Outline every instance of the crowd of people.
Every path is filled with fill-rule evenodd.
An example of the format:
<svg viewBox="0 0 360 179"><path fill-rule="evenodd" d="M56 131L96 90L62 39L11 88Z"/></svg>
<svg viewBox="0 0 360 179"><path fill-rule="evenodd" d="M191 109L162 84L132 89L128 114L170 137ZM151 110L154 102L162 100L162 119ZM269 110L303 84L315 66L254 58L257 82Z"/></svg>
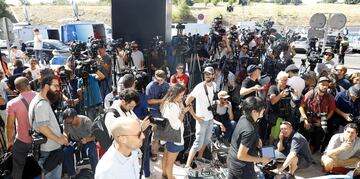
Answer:
<svg viewBox="0 0 360 179"><path fill-rule="evenodd" d="M118 46L115 52L115 61L108 53L105 45L100 44L96 47L97 55L94 62L97 66L95 73L85 68L78 68L76 62L84 55L75 47L65 64L56 69L51 69L42 62L41 52L41 37L35 28L34 43L40 43L35 49L35 57L28 60L15 45L8 63L2 53L2 70L0 70L0 104L1 119L5 122L6 150L13 153L12 178L22 178L27 154L32 153L38 163L45 178L58 179L65 175L71 178L79 174L76 168L79 158L76 154L89 158L91 169L96 179L151 177L150 161L159 161L161 152L162 178L174 178L173 171L174 165L183 165L185 171L192 171L194 160L202 162L208 145L217 140L229 147L227 164L229 169L228 178L256 178L255 163L269 164L273 159L259 155L258 149L264 146L274 146L276 160L282 160L281 165L271 172L285 173L293 177L298 169L306 168L314 164L313 153L322 152L321 163L325 172L333 172L334 168L360 166L360 148L359 129L360 119L360 72L347 75L347 67L334 61L335 54L330 50L325 50L323 63L317 63L314 71L308 70L301 74L291 58L295 56L294 47L290 46L280 51L272 48L272 44L265 45L256 36L249 42L237 41L235 46L225 35L219 42L214 51L210 36L204 36L201 45L196 52L200 57L193 62L188 56L181 54L178 48L169 44L165 50L165 55L160 55L159 51L152 51L146 59L135 41L130 44L131 52ZM243 58L237 58L235 68L225 69L222 63L213 63L203 66L210 59L219 60L225 56L225 60L232 59L235 53ZM138 75L139 71L124 74L123 70L133 66L140 70L147 70L149 81ZM251 61L253 53L265 48L264 61ZM94 133L94 124L103 118L104 129L101 136ZM185 132L195 135L193 141L186 139ZM12 69L7 67L12 63L17 67ZM276 64L280 61L285 62L280 66Z"/></svg>

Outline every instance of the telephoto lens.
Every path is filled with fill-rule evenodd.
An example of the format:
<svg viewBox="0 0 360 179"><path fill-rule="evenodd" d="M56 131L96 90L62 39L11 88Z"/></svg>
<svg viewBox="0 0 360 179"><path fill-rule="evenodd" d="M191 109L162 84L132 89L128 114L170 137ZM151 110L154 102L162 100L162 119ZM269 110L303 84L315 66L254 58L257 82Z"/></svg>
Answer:
<svg viewBox="0 0 360 179"><path fill-rule="evenodd" d="M327 113L320 113L321 125L321 127L326 134L328 132L327 119Z"/></svg>

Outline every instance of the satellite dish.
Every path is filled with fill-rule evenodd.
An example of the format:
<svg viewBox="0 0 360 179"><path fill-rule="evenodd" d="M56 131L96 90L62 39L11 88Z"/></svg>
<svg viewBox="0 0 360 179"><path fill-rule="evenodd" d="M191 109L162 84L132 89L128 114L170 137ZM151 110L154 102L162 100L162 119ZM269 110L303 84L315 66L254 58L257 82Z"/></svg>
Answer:
<svg viewBox="0 0 360 179"><path fill-rule="evenodd" d="M311 28L323 28L325 26L326 22L326 16L322 13L317 13L313 15L310 19L310 24Z"/></svg>
<svg viewBox="0 0 360 179"><path fill-rule="evenodd" d="M312 28L311 27L308 31L308 39L313 38L324 38L325 32L325 30L319 30Z"/></svg>
<svg viewBox="0 0 360 179"><path fill-rule="evenodd" d="M332 29L336 29L339 30L344 27L347 21L347 19L345 15L341 13L337 13L337 14L332 15L329 21L329 25Z"/></svg>
<svg viewBox="0 0 360 179"><path fill-rule="evenodd" d="M76 0L72 0L72 3L73 15L76 19L76 21L79 21L79 15L78 6Z"/></svg>

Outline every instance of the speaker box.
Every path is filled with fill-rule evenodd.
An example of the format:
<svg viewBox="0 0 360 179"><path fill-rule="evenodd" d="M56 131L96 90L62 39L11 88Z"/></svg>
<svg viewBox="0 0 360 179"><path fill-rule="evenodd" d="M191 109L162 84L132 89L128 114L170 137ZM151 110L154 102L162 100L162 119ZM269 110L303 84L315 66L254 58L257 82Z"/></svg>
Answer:
<svg viewBox="0 0 360 179"><path fill-rule="evenodd" d="M166 42L170 41L171 35L171 0L112 0L112 21L113 39L124 38L125 41L131 41L136 40L140 46L140 48L148 48L151 44L152 39L156 36L161 36Z"/></svg>

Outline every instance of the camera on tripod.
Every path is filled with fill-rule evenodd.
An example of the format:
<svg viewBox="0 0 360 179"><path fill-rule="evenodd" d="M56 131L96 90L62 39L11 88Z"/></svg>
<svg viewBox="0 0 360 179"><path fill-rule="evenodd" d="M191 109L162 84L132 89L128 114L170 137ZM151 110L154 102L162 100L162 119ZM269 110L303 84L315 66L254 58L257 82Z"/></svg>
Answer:
<svg viewBox="0 0 360 179"><path fill-rule="evenodd" d="M216 16L213 20L211 29L210 30L210 36L211 40L218 44L218 42L222 41L223 36L226 35L226 31L223 25L223 17L221 16L217 17Z"/></svg>
<svg viewBox="0 0 360 179"><path fill-rule="evenodd" d="M123 49L125 45L125 43L123 39L124 38L117 38L119 39L112 40L109 45L110 45L111 51L113 51L113 52L117 49L119 49L117 48Z"/></svg>
<svg viewBox="0 0 360 179"><path fill-rule="evenodd" d="M230 26L230 29L229 29L227 38L232 41L236 41L238 39L239 35L239 33L237 28L234 24L231 28Z"/></svg>
<svg viewBox="0 0 360 179"><path fill-rule="evenodd" d="M93 74L97 72L97 67L96 60L88 58L80 58L75 61L76 63L75 74L76 76L85 79L83 78L88 78L89 73L90 74Z"/></svg>

